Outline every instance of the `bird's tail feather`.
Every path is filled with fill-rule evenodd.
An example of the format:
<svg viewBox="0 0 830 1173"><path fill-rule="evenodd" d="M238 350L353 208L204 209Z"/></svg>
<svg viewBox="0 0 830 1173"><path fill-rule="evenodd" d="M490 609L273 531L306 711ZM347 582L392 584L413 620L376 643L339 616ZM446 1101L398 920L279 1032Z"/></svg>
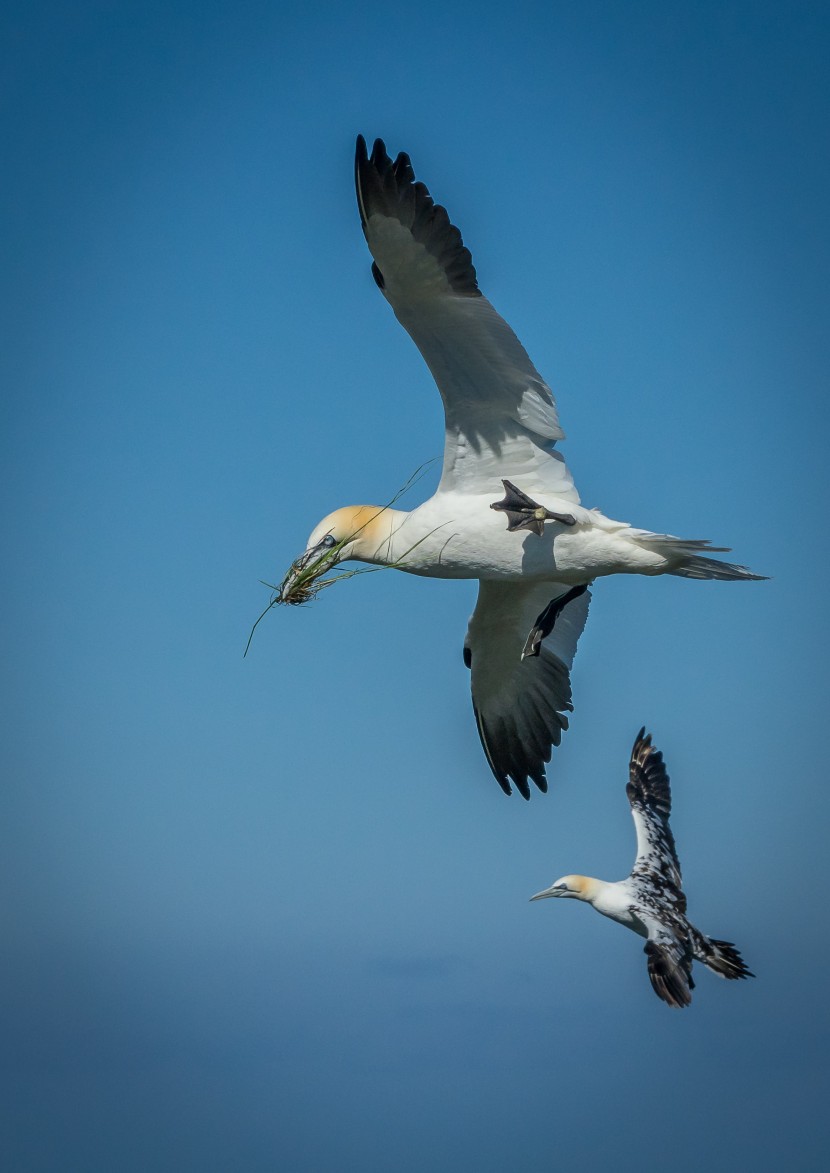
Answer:
<svg viewBox="0 0 830 1173"><path fill-rule="evenodd" d="M665 571L669 574L686 578L730 581L765 580L766 576L755 574L744 566L723 561L697 553L702 550L711 553L729 552L729 548L712 546L707 540L682 539L669 535L645 533L637 535L638 541L650 547L674 564Z"/></svg>
<svg viewBox="0 0 830 1173"><path fill-rule="evenodd" d="M720 976L731 980L756 976L747 967L736 947L730 942L712 938L707 938L697 933L693 939L695 957Z"/></svg>
<svg viewBox="0 0 830 1173"><path fill-rule="evenodd" d="M673 575L694 579L733 581L761 581L766 580L767 576L755 574L743 565L730 563L716 559L698 556L692 556L686 562L676 569L667 572Z"/></svg>

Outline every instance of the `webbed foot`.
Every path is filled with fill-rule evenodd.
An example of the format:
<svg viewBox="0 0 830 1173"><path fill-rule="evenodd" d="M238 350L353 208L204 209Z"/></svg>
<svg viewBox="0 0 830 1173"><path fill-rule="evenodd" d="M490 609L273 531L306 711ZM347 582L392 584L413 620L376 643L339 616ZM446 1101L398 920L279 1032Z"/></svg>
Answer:
<svg viewBox="0 0 830 1173"><path fill-rule="evenodd" d="M560 613L568 604L587 591L587 585L582 584L572 588L567 592L551 601L539 616L528 636L521 655L521 659L539 655L542 641L552 632L556 621Z"/></svg>
<svg viewBox="0 0 830 1173"><path fill-rule="evenodd" d="M525 494L508 480L502 479L506 494L504 500L491 504L490 509L506 512L508 519L508 533L526 528L541 537L544 532L544 524L546 520L553 520L567 526L576 525L576 519L570 514L561 514L550 511Z"/></svg>

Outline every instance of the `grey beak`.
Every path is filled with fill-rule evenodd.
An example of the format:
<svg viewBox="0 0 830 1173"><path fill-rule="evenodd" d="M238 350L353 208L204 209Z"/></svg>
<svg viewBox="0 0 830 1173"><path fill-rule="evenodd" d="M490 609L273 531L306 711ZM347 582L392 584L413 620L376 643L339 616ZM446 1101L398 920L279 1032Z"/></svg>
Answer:
<svg viewBox="0 0 830 1173"><path fill-rule="evenodd" d="M320 544L307 550L291 564L282 585L281 596L284 600L290 596L300 575L311 568L312 575L309 581L312 582L321 576L336 563L337 558L328 548Z"/></svg>

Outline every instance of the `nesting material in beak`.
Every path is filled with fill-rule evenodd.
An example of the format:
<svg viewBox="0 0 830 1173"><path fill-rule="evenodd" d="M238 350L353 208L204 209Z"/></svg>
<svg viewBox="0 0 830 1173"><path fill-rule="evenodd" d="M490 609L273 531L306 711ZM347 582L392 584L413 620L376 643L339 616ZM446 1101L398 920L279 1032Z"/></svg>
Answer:
<svg viewBox="0 0 830 1173"><path fill-rule="evenodd" d="M294 605L301 605L313 599L331 580L325 580L323 576L336 560L337 547L315 547L302 555L291 565L277 590L276 603Z"/></svg>

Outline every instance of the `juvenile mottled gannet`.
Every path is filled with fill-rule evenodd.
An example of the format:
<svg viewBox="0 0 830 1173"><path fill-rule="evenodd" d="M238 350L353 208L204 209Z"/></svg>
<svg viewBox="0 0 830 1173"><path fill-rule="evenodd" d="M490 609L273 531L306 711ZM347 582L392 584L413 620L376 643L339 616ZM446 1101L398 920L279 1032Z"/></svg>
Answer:
<svg viewBox="0 0 830 1173"><path fill-rule="evenodd" d="M660 752L653 748L650 736L641 728L631 754L627 791L637 835L637 857L628 880L610 882L578 875L566 875L530 900L564 896L589 903L599 912L645 937L648 972L655 993L672 1007L683 1008L691 1003L693 958L723 978L740 979L753 976L732 943L705 936L688 921L680 868L669 820L671 805L669 778Z"/></svg>
<svg viewBox="0 0 830 1173"><path fill-rule="evenodd" d="M567 726L571 702L570 668L590 603L586 586L599 577L619 573L670 574L699 579L745 580L759 578L745 568L707 557L726 548L637 529L581 505L571 475L554 444L563 437L553 396L510 327L480 293L471 255L446 213L416 179L408 156L402 152L393 163L379 139L369 158L364 138L357 138L356 196L376 283L423 356L438 385L444 404L446 428L442 477L435 495L411 512L380 506L341 507L313 528L304 554L292 565L279 601L302 602L307 584L341 561L357 560L431 577L480 580L479 594L464 645L478 730L487 760L503 791L511 793L510 780L529 799L529 779L546 791L545 765Z"/></svg>

